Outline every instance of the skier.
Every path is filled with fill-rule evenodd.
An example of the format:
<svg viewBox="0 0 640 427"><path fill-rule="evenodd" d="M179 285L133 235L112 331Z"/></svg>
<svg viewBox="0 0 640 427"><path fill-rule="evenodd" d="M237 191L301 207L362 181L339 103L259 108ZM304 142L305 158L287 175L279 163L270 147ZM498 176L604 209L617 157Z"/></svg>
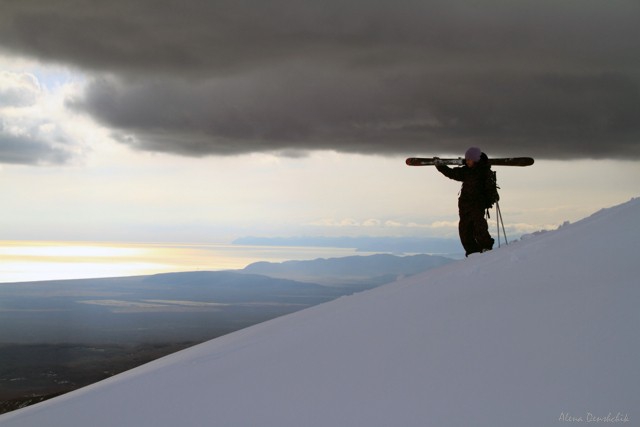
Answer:
<svg viewBox="0 0 640 427"><path fill-rule="evenodd" d="M487 156L478 147L470 147L465 154L465 166L450 168L439 159L435 160L436 169L450 179L463 182L458 201L459 217L459 235L467 256L473 253L489 251L493 248L494 240L489 234L487 222L485 218L485 211L489 205L485 184L491 171L491 167Z"/></svg>

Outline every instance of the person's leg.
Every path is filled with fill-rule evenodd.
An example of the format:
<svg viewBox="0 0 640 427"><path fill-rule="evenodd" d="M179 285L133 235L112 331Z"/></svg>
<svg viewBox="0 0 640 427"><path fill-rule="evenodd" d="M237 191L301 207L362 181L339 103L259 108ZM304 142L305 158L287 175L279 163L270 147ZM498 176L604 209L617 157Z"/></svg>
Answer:
<svg viewBox="0 0 640 427"><path fill-rule="evenodd" d="M473 234L473 238L479 251L487 250L491 250L493 248L494 240L491 236L488 230L488 225L485 216L485 210L474 210L470 215L472 224Z"/></svg>
<svg viewBox="0 0 640 427"><path fill-rule="evenodd" d="M474 228L473 215L471 215L467 212L460 212L459 233L460 238L462 245L465 250L465 255L467 256L473 253L480 252L481 248L477 246L476 240L474 234Z"/></svg>

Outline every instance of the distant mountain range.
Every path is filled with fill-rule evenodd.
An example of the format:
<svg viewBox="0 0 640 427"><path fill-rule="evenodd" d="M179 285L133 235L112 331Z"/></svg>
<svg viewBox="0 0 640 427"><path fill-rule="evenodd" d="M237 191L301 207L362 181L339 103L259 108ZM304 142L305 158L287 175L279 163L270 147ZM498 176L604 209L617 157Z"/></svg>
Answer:
<svg viewBox="0 0 640 427"><path fill-rule="evenodd" d="M400 237L317 237L309 236L287 237L256 237L249 236L235 239L231 244L240 245L271 246L296 247L318 247L353 248L360 252L381 252L397 254L438 254L442 255L453 254L459 254L463 252L458 239L444 238Z"/></svg>
<svg viewBox="0 0 640 427"><path fill-rule="evenodd" d="M424 255L405 256L401 257L385 254L367 256L355 256L305 261L288 261L280 263L259 262L248 265L242 272L262 275L271 277L332 286L347 286L353 289L361 289L370 288L395 281L400 278L411 276L453 261L452 259L440 256Z"/></svg>

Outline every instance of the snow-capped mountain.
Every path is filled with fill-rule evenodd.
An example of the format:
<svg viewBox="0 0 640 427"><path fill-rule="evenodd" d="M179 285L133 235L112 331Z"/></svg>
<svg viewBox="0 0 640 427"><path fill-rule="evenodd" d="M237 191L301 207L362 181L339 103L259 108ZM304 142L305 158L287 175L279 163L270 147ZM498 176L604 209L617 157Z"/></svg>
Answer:
<svg viewBox="0 0 640 427"><path fill-rule="evenodd" d="M175 354L67 395L0 417L0 426L94 427L107 426L258 426L262 427L365 426L545 426L582 423L620 423L628 425L640 423L640 309L640 198L599 212L579 222L372 290L346 297L251 327Z"/></svg>

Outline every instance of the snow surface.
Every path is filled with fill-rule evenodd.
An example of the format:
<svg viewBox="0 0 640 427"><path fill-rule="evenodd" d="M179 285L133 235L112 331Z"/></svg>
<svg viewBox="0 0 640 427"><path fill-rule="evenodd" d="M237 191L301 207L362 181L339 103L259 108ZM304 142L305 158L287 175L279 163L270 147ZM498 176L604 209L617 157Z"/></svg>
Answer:
<svg viewBox="0 0 640 427"><path fill-rule="evenodd" d="M72 393L0 417L0 426L98 427L103 426L258 426L262 427L365 426L548 426L586 422L590 417L626 416L630 425L640 425L640 256L640 198L600 212L579 222L376 289L340 299L239 331L159 360Z"/></svg>

